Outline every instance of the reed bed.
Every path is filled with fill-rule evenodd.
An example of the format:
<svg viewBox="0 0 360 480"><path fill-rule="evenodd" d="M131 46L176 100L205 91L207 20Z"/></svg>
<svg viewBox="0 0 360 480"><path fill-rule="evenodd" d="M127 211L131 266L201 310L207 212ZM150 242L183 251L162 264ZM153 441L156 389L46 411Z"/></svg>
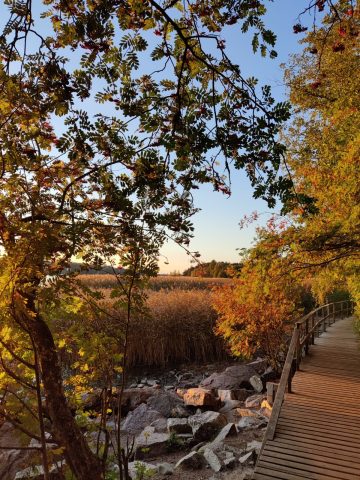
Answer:
<svg viewBox="0 0 360 480"><path fill-rule="evenodd" d="M191 289L200 290L207 290L215 286L224 284L230 281L228 278L207 278L183 276L160 275L151 279L149 285L149 289L157 291L164 289L169 290L174 289L193 290ZM110 289L117 285L113 275L109 274L81 274L78 279L90 288L99 289Z"/></svg>
<svg viewBox="0 0 360 480"><path fill-rule="evenodd" d="M151 282L147 300L148 313L132 317L130 328L128 351L128 367L177 365L188 362L204 363L226 359L227 354L223 341L213 333L216 320L216 314L211 305L211 290L213 286L224 283L229 279L207 279L190 277L166 276L156 278ZM125 312L112 312L112 302L110 298L111 288L115 285L111 275L94 275L82 275L81 279L88 287L101 291L105 299L101 301L103 309L111 311L118 320L109 325L109 319L103 318L104 323L97 328L114 329L118 331L124 330Z"/></svg>

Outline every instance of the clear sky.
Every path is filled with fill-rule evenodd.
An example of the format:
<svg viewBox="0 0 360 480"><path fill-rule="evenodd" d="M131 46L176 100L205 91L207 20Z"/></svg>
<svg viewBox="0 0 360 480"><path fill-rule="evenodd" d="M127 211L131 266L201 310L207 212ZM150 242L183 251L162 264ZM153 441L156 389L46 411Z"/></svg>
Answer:
<svg viewBox="0 0 360 480"><path fill-rule="evenodd" d="M211 186L206 185L194 192L195 206L202 210L193 217L193 222L195 227L194 238L190 245L190 250L200 252L202 262L214 260L237 262L238 258L237 249L249 247L255 235L255 224L245 229L241 230L238 223L244 215L248 215L255 210L261 214L258 224L265 223L269 215L269 209L264 201L252 199L252 190L248 180L242 171L232 172L232 194L229 198L218 192L213 192ZM292 28L294 24L298 22L298 16L308 5L308 0L265 0L268 10L264 20L267 26L277 35L276 49L279 55L276 59L262 58L260 53L253 54L251 44L251 36L242 34L234 25L226 38L228 53L233 62L240 65L243 76L248 77L253 76L259 79L259 85L269 84L272 88L273 94L277 101L286 99L286 91L283 82L283 74L280 64L287 62L289 55L301 51L301 47L298 43L302 35L295 35ZM170 241L162 249L159 265L161 273L169 273L175 271L183 271L191 265L191 259L182 248ZM0 25L1 29L7 17L8 7L1 1L0 12ZM34 4L36 14L43 10L43 3L37 0ZM55 122L57 133L63 130L62 119L57 118ZM94 113L98 112L98 106L90 103L89 108L94 108ZM146 58L143 65L148 68L152 66ZM304 18L305 24L311 24L312 18ZM47 27L45 22L45 27L44 34Z"/></svg>
<svg viewBox="0 0 360 480"><path fill-rule="evenodd" d="M202 210L192 218L195 229L194 238L190 246L190 250L199 251L204 262L213 260L237 262L238 258L237 249L249 247L254 237L256 224L241 230L238 223L244 215L248 215L255 210L261 214L257 225L265 223L269 216L269 209L264 201L252 199L252 190L248 180L243 172L233 172L232 179L232 194L229 198L218 192L213 192L210 186L202 186L194 195L196 206ZM268 11L264 19L268 27L274 31L277 36L276 50L279 56L274 60L261 58L260 54L253 55L250 40L239 32L237 36L233 29L230 37L226 38L230 56L234 62L239 64L244 76L254 76L258 78L260 84L267 84L271 86L276 100L284 100L286 96L286 90L283 81L283 72L280 65L286 62L290 54L301 51L302 47L299 43L301 36L293 33L293 25L298 22L297 17L307 5L306 0L276 0L268 3ZM186 252L172 242L168 242L163 248L159 264L161 273L167 273L175 271L182 271L191 265L191 259ZM305 23L311 23L311 18L304 18Z"/></svg>

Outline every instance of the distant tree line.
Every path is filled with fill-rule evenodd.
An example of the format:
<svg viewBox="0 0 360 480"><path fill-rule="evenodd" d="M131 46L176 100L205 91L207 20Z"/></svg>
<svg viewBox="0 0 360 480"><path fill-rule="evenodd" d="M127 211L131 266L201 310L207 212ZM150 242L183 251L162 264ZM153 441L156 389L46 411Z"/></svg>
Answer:
<svg viewBox="0 0 360 480"><path fill-rule="evenodd" d="M183 272L183 276L199 277L222 278L229 278L240 272L242 265L241 263L234 263L218 261L212 260L211 262L207 262L195 265L190 267Z"/></svg>

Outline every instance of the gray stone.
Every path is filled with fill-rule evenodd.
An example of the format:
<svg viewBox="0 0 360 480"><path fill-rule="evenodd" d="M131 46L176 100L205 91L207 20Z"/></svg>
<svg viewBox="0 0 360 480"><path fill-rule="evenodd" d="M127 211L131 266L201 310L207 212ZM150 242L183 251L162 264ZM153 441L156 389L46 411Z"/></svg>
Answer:
<svg viewBox="0 0 360 480"><path fill-rule="evenodd" d="M204 457L209 465L212 469L213 471L218 472L220 471L222 467L221 462L219 458L215 453L214 451L209 448L206 448L203 453Z"/></svg>
<svg viewBox="0 0 360 480"><path fill-rule="evenodd" d="M242 430L257 429L265 427L267 425L267 421L263 418L253 417L242 417L238 423L237 426L239 430Z"/></svg>
<svg viewBox="0 0 360 480"><path fill-rule="evenodd" d="M261 442L254 440L253 441L248 443L246 449L247 452L254 451L255 451L258 456L260 452L262 447L262 442Z"/></svg>
<svg viewBox="0 0 360 480"><path fill-rule="evenodd" d="M147 400L147 405L153 409L161 413L165 417L167 418L172 416L172 410L178 406L183 405L181 399L174 393L166 391L160 391L154 395Z"/></svg>
<svg viewBox="0 0 360 480"><path fill-rule="evenodd" d="M224 413L224 414L236 408L241 406L243 404L241 401L237 400L227 400L223 406L219 411L220 413Z"/></svg>
<svg viewBox="0 0 360 480"><path fill-rule="evenodd" d="M229 457L224 459L223 462L224 468L227 469L234 469L236 465L237 461L235 455L234 457L233 455Z"/></svg>
<svg viewBox="0 0 360 480"><path fill-rule="evenodd" d="M174 471L174 466L170 464L165 462L157 465L157 470L160 475L172 475Z"/></svg>
<svg viewBox="0 0 360 480"><path fill-rule="evenodd" d="M232 401L243 401L252 393L247 390L243 388L239 389L218 389L218 395L219 399L223 402Z"/></svg>
<svg viewBox="0 0 360 480"><path fill-rule="evenodd" d="M188 419L186 418L169 418L167 421L167 429L169 433L183 434L192 433L192 428L190 424L189 426Z"/></svg>
<svg viewBox="0 0 360 480"><path fill-rule="evenodd" d="M257 374L255 369L247 365L236 365L229 367L224 371L220 373L215 373L211 375L205 379L201 382L200 386L205 388L227 390L233 390L251 387L250 380L251 377Z"/></svg>
<svg viewBox="0 0 360 480"><path fill-rule="evenodd" d="M192 470L200 469L205 465L205 461L203 455L202 455L197 452L190 452L190 453L179 460L175 466L175 469Z"/></svg>
<svg viewBox="0 0 360 480"><path fill-rule="evenodd" d="M242 465L246 465L255 463L257 456L256 457L256 452L253 450L252 450L239 458L239 463Z"/></svg>
<svg viewBox="0 0 360 480"><path fill-rule="evenodd" d="M212 439L227 423L227 419L224 415L217 412L208 411L203 413L191 416L188 420L191 426L195 441L203 441Z"/></svg>
<svg viewBox="0 0 360 480"><path fill-rule="evenodd" d="M228 424L224 426L213 441L212 443L216 444L217 443L222 443L227 437L232 436L236 436L237 432L236 427L234 423L228 423Z"/></svg>
<svg viewBox="0 0 360 480"><path fill-rule="evenodd" d="M128 413L123 425L122 428L127 432L134 435L140 433L144 428L148 426L153 422L163 417L159 412L151 408L145 404L141 404L133 411Z"/></svg>
<svg viewBox="0 0 360 480"><path fill-rule="evenodd" d="M160 455L166 452L168 448L169 443L170 435L166 433L156 433L154 427L146 427L143 431L135 440L135 458L140 459L144 458L148 456L153 456Z"/></svg>
<svg viewBox="0 0 360 480"><path fill-rule="evenodd" d="M150 424L150 426L155 428L155 432L163 433L167 432L167 419L164 417L162 417L157 419Z"/></svg>
<svg viewBox="0 0 360 480"><path fill-rule="evenodd" d="M266 395L258 394L256 394L249 397L245 400L245 407L248 408L260 408L261 406L262 401L266 398Z"/></svg>
<svg viewBox="0 0 360 480"><path fill-rule="evenodd" d="M253 375L249 380L251 385L255 391L260 393L262 392L264 387L261 379L259 375Z"/></svg>

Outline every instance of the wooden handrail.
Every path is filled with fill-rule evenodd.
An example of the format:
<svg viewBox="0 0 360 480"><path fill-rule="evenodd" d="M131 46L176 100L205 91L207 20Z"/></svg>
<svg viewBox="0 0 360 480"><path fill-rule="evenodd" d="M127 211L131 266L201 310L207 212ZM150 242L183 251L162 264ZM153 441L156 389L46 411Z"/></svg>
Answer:
<svg viewBox="0 0 360 480"><path fill-rule="evenodd" d="M291 393L292 378L296 370L299 369L303 354L309 353L310 344L314 344L315 335L319 336L322 332L326 331L326 322L329 326L336 321L337 313L342 317L351 313L353 305L353 301L339 301L326 304L316 308L296 322L283 368L279 384L277 389L270 420L265 435L263 443L263 448L267 440L273 440L277 424L285 394L287 389ZM340 309L336 309L336 305L340 305Z"/></svg>

